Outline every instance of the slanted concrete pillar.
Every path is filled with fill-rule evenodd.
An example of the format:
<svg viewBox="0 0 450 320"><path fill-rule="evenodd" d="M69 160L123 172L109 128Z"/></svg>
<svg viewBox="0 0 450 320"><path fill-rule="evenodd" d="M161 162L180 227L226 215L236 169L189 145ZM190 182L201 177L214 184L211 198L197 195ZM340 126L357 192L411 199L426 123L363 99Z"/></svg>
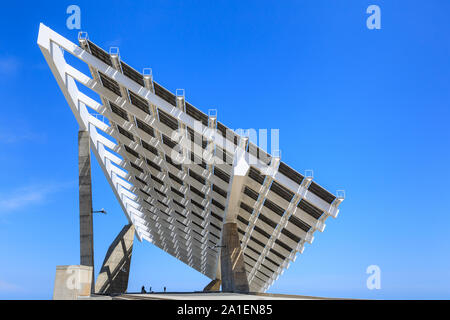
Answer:
<svg viewBox="0 0 450 320"><path fill-rule="evenodd" d="M220 279L213 279L203 290L204 292L219 291L220 291L221 281Z"/></svg>
<svg viewBox="0 0 450 320"><path fill-rule="evenodd" d="M243 252L241 248L238 232L237 223L232 222L224 223L222 234L221 263L221 269L222 291L227 292L240 292L242 293L249 292L249 286L244 261Z"/></svg>
<svg viewBox="0 0 450 320"><path fill-rule="evenodd" d="M78 136L78 147L79 157L78 161L79 165L79 198L80 220L80 264L84 266L92 266L92 282L91 292L94 293L94 263L93 240L93 224L92 201L91 165L90 156L90 141L89 132L80 130Z"/></svg>
<svg viewBox="0 0 450 320"><path fill-rule="evenodd" d="M110 246L105 257L100 273L95 284L95 292L102 294L115 294L127 292L131 259L134 239L135 229L132 224L127 224L121 231L114 240Z"/></svg>

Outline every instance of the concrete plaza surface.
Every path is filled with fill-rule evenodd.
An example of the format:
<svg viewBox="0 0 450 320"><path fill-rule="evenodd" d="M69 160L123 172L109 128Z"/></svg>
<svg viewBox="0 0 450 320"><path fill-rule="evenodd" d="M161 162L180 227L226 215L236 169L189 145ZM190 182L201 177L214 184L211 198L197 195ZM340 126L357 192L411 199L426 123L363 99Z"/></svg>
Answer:
<svg viewBox="0 0 450 320"><path fill-rule="evenodd" d="M95 295L88 298L82 298L85 299L101 299L124 300L336 300L336 298L328 298L308 296L296 295L251 293L247 294L218 292L176 292L172 293L128 293L115 296L105 296Z"/></svg>

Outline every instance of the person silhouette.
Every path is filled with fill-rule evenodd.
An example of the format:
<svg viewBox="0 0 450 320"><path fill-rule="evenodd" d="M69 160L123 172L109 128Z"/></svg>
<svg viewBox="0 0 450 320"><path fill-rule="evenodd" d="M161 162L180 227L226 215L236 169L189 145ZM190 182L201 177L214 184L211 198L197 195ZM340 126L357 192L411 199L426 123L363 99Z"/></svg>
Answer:
<svg viewBox="0 0 450 320"><path fill-rule="evenodd" d="M164 292L166 292L166 287L164 287Z"/></svg>
<svg viewBox="0 0 450 320"><path fill-rule="evenodd" d="M145 286L143 285L141 289L141 293L146 293Z"/></svg>

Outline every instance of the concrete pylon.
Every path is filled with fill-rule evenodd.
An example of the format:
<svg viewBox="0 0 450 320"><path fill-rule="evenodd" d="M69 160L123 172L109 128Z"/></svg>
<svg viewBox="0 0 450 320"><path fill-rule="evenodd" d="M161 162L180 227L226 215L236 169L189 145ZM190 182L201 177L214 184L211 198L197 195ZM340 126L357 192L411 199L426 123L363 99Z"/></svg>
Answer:
<svg viewBox="0 0 450 320"><path fill-rule="evenodd" d="M238 232L237 223L232 222L224 223L222 234L221 266L222 292L236 292L245 293L249 292L249 286L244 261L243 252L241 248Z"/></svg>
<svg viewBox="0 0 450 320"><path fill-rule="evenodd" d="M78 153L79 175L79 206L80 214L79 212L80 224L80 264L84 266L88 266L92 267L92 284L91 291L93 294L94 288L94 260L93 237L93 223L92 200L91 164L90 157L90 139L89 132L87 131L80 130L78 136Z"/></svg>
<svg viewBox="0 0 450 320"><path fill-rule="evenodd" d="M247 173L250 167L246 157L245 151L248 144L248 138L242 138L235 153L233 161L233 172L230 184L231 186L229 194L227 211L222 231L222 237L220 263L220 269L222 285L222 291L227 292L240 292L242 293L249 292L249 285L245 268L243 253L240 242L236 220L239 208L239 204L241 200L241 192L243 188Z"/></svg>
<svg viewBox="0 0 450 320"><path fill-rule="evenodd" d="M204 292L219 291L220 291L221 281L220 279L213 279L203 290Z"/></svg>
<svg viewBox="0 0 450 320"><path fill-rule="evenodd" d="M135 229L132 224L127 224L121 231L114 240L110 246L105 257L100 273L95 284L95 292L102 294L115 294L127 292L131 259L134 239Z"/></svg>

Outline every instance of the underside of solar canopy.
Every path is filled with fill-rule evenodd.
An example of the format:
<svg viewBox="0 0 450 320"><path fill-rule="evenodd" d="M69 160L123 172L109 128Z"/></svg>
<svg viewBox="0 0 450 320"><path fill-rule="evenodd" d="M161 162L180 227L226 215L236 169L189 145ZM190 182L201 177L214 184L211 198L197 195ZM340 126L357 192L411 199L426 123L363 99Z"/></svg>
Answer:
<svg viewBox="0 0 450 320"><path fill-rule="evenodd" d="M150 242L212 279L219 277L221 236L224 223L232 218L237 224L250 291L265 291L304 249L305 243L312 243L314 231L323 231L327 217L337 217L339 205L343 199L332 194L307 177L290 168L277 157L268 154L218 121L216 115L207 115L184 100L184 94L173 94L153 80L151 73L140 73L122 61L118 52L107 52L90 41L87 35L80 37L78 46L41 23L38 38L38 43L81 129L89 131L92 150L127 218L135 226L137 237ZM88 64L90 75L84 74L65 60L67 53ZM98 94L98 102L78 89L83 86Z"/></svg>

